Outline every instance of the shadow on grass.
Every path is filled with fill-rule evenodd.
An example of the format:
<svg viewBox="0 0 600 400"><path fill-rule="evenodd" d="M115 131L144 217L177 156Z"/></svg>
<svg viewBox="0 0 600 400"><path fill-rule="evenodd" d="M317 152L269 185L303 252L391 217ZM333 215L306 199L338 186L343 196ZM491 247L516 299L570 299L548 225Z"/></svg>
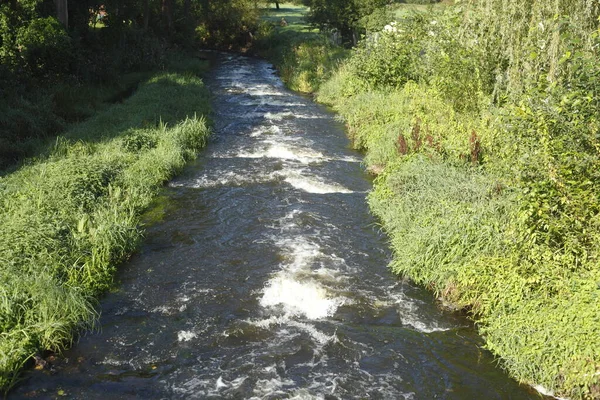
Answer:
<svg viewBox="0 0 600 400"><path fill-rule="evenodd" d="M142 74L134 84L128 85L127 90L118 92L107 98L97 112L81 122L72 125L64 132L46 137L35 137L18 140L11 140L10 146L3 146L0 150L0 177L7 175L30 163L47 158L57 151L58 146L78 142L92 145L105 142L111 139L137 129L153 128L163 123L173 126L195 115L205 115L209 108L206 91L201 79L190 79L196 75L200 75L208 67L195 64L206 62L198 60L192 63L187 59L169 67L169 72L160 73L151 78L152 73Z"/></svg>

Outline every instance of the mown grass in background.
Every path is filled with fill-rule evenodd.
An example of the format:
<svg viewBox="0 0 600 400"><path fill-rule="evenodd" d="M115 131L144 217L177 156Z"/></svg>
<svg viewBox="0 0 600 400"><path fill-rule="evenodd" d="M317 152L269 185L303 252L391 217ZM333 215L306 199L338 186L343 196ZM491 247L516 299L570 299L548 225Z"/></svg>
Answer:
<svg viewBox="0 0 600 400"><path fill-rule="evenodd" d="M90 328L96 319L95 296L111 287L114 270L134 249L141 233L138 224L141 212L148 206L164 182L171 177L204 146L209 130L204 116L209 112L208 93L201 79L193 73L167 73L157 74L141 86L133 96L121 104L117 104L83 123L75 126L57 140L49 154L0 179L0 356L0 388L7 391L14 382L20 369L35 352L43 350L57 351L69 345L79 330ZM187 61L186 69L198 71L205 68L200 61Z"/></svg>
<svg viewBox="0 0 600 400"><path fill-rule="evenodd" d="M394 10L393 12L396 19L400 20L414 13L422 13L443 11L444 8L454 3L454 0L445 0L441 1L431 0L424 0L420 1L419 0L415 1L410 1L399 3L394 3L393 6Z"/></svg>
<svg viewBox="0 0 600 400"><path fill-rule="evenodd" d="M331 74L340 61L347 56L348 51L334 44L331 39L321 34L304 20L308 7L287 3L282 3L279 10L271 9L263 10L262 22L253 47L252 51L268 59L273 63L278 70L284 83L292 89L305 93L313 93Z"/></svg>

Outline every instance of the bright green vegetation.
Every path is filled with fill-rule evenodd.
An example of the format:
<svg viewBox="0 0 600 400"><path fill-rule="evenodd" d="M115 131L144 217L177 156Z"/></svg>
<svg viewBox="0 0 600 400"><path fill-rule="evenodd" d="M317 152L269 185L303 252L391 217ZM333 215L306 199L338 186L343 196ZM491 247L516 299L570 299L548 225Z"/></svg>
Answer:
<svg viewBox="0 0 600 400"><path fill-rule="evenodd" d="M114 105L59 136L48 155L31 161L15 172L0 179L0 350L0 388L7 390L15 381L20 370L34 353L43 350L59 351L70 344L80 330L92 328L97 317L95 297L111 287L114 270L134 249L141 234L139 223L141 214L148 206L166 180L171 177L204 146L209 131L204 116L209 112L208 93L197 73L207 68L201 61L180 59L169 71L157 74L140 86L137 92L123 103Z"/></svg>
<svg viewBox="0 0 600 400"><path fill-rule="evenodd" d="M397 19L401 19L405 17L409 16L414 13L433 12L441 11L450 4L454 2L451 0L445 0L441 2L424 0L420 1L401 3L394 4L393 9L393 16Z"/></svg>
<svg viewBox="0 0 600 400"><path fill-rule="evenodd" d="M253 50L262 56L269 59L278 69L282 79L291 89L306 93L312 93L328 78L340 60L346 56L348 51L334 44L331 39L323 35L319 34L318 30L307 23L305 16L308 11L308 7L292 3L282 3L279 10L269 9L263 11L263 17Z"/></svg>
<svg viewBox="0 0 600 400"><path fill-rule="evenodd" d="M600 399L600 197L600 150L598 116L600 105L600 40L598 3L591 0L516 1L486 0L474 2L464 2L423 12L423 6L399 5L399 20L359 43L326 81L316 80L318 100L332 105L345 120L354 146L366 152L365 165L378 176L368 202L388 233L395 254L391 270L430 288L443 300L470 311L489 347L518 381L543 386L561 397ZM303 69L303 59L287 64L298 73ZM330 69L325 61L316 68Z"/></svg>

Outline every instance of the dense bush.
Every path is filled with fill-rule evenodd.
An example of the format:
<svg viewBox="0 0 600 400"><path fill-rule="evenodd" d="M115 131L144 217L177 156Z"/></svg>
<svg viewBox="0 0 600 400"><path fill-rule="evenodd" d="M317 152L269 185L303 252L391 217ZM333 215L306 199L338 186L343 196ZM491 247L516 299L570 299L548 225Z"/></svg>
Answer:
<svg viewBox="0 0 600 400"><path fill-rule="evenodd" d="M255 32L258 25L259 10L254 2L247 0L234 0L223 3L215 2L207 2L204 11L206 16L201 22L196 29L196 37L203 46L231 49L239 49L248 46L252 40L252 32Z"/></svg>
<svg viewBox="0 0 600 400"><path fill-rule="evenodd" d="M53 17L34 19L27 25L18 31L16 37L16 45L19 49L20 56L27 67L33 75L48 74L61 74L70 71L70 66L74 57L71 39L61 24Z"/></svg>

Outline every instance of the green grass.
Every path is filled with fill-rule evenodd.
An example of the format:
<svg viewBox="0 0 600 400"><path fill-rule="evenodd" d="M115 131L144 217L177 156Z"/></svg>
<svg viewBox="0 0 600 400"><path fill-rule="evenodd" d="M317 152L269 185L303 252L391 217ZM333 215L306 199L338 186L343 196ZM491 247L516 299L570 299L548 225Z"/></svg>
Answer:
<svg viewBox="0 0 600 400"><path fill-rule="evenodd" d="M80 122L106 109L115 103L122 101L135 91L139 83L149 78L153 72L132 72L121 76L115 81L103 84L85 83L87 84L62 82L36 91L26 96L19 95L6 98L0 100L0 176L3 170L15 169L21 161L28 158L46 154L49 145L54 141L54 137L64 131L70 126Z"/></svg>
<svg viewBox="0 0 600 400"><path fill-rule="evenodd" d="M329 77L340 61L347 56L348 51L331 43L326 36L321 35L318 30L311 26L305 21L304 16L309 11L307 7L286 3L282 3L279 11L273 8L263 9L262 23L254 45L253 51L272 62L278 70L284 83L289 87L294 90L306 93L314 93L323 82ZM283 17L288 25L282 26L281 22Z"/></svg>
<svg viewBox="0 0 600 400"><path fill-rule="evenodd" d="M7 391L15 381L20 370L34 353L44 350L59 351L72 342L78 331L92 327L97 316L94 305L96 296L111 287L114 270L134 250L141 233L139 226L140 215L149 205L165 181L171 177L202 148L209 132L204 116L209 112L208 93L201 79L193 73L159 73L144 83L132 97L77 125L58 138L49 154L0 179L0 288L0 387ZM195 70L203 69L199 61L191 61L188 66Z"/></svg>
<svg viewBox="0 0 600 400"><path fill-rule="evenodd" d="M318 32L315 30L306 23L304 16L308 11L308 7L291 3L281 3L279 11L275 7L262 9L262 20L281 27L280 32L292 31L297 32ZM287 22L287 26L281 26L282 17Z"/></svg>
<svg viewBox="0 0 600 400"><path fill-rule="evenodd" d="M394 7L393 14L396 19L400 20L414 13L422 13L442 11L446 6L453 4L453 1L445 0L438 3L426 4L418 4L398 3L394 4L393 9Z"/></svg>

